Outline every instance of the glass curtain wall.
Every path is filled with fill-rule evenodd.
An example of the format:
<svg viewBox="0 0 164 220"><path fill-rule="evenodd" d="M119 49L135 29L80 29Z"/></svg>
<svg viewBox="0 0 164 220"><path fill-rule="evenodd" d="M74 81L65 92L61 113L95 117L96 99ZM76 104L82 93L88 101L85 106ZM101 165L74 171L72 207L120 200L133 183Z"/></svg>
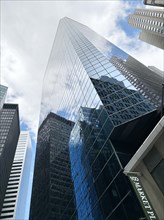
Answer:
<svg viewBox="0 0 164 220"><path fill-rule="evenodd" d="M131 158L132 154L128 153L124 155L124 159L120 159L120 154L115 149L110 140L110 136L115 127L119 126L125 123L155 110L160 104L161 98L156 87L148 79L143 77L143 69L145 74L149 74L153 75L155 83L158 79L152 71L106 40L85 26L68 18L63 18L60 22L55 39L48 64L44 79L41 109L40 124L51 110L52 111L65 118L75 122L71 135L69 145L71 164L71 168L76 201L76 207L70 219L76 218L81 220L96 219L96 220L107 219L115 220L144 218L144 215L131 188L128 180L122 172L125 162ZM150 95L148 91L153 91Z"/></svg>

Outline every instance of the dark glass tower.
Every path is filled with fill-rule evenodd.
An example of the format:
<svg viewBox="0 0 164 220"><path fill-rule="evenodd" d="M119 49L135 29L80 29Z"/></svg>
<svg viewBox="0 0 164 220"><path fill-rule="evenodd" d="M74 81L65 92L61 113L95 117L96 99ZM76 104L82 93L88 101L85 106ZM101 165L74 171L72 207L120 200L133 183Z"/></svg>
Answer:
<svg viewBox="0 0 164 220"><path fill-rule="evenodd" d="M71 175L70 160L68 144L71 131L74 123L50 112L39 128L37 144L34 176L32 196L31 209L30 219L38 220L42 219L46 220L62 220L69 219L73 212L75 208L74 202L74 198L73 185Z"/></svg>
<svg viewBox="0 0 164 220"><path fill-rule="evenodd" d="M1 212L2 206L4 199L5 194L10 174L10 172L12 165L15 153L18 139L20 131L19 122L19 120L18 105L14 104L4 104L1 110L0 111L0 214Z"/></svg>
<svg viewBox="0 0 164 220"><path fill-rule="evenodd" d="M162 77L158 76L151 70L87 27L68 18L64 18L60 22L52 50L44 79L41 109L41 116L40 120L43 121L48 112L52 110L67 119L75 122L71 135L69 143L69 147L71 163L71 168L74 185L76 203L76 207L68 219L73 219L77 217L80 220L99 220L103 219L118 220L137 220L145 217L127 178L123 173L123 169L129 160L133 155L153 126L151 125L146 133L143 126L142 134L138 136L134 134L138 127L139 121L144 122L138 118L146 117L146 122L151 121L151 115L161 104L160 90L162 83ZM131 139L131 137L135 138L137 136L137 141ZM70 200L70 202L74 200L74 194Z"/></svg>

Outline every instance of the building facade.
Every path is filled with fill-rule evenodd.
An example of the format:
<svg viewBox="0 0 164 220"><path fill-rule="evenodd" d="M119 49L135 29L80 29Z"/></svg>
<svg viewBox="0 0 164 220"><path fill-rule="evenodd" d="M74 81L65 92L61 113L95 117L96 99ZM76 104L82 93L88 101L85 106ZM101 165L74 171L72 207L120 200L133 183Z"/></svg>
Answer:
<svg viewBox="0 0 164 220"><path fill-rule="evenodd" d="M128 21L129 25L133 26L133 27L141 29L142 31L140 34L139 39L159 48L164 49L164 11L159 9L153 9L155 10L147 9L136 9L133 15L130 15Z"/></svg>
<svg viewBox="0 0 164 220"><path fill-rule="evenodd" d="M148 124L150 117L157 108L161 106L161 97L160 90L162 83L162 77L158 76L151 70L102 37L97 34L86 26L67 18L63 18L60 22L44 78L41 108L40 123L44 120L49 111L53 109L55 113L67 119L75 122L70 138L69 147L72 177L73 179L75 197L73 194L70 202L76 200L76 207L68 219L90 220L94 219L98 220L103 219L119 220L126 219L144 219L145 215L132 188L128 178L122 173L125 166L140 146L155 124ZM138 119L145 115L147 123L143 123L149 127L146 133L142 128L142 135L138 136L135 144L131 145L121 140L117 143L117 138L122 136L119 132L124 132L123 138L128 135L129 140L133 137L133 133L143 119ZM149 80L151 75L154 80Z"/></svg>
<svg viewBox="0 0 164 220"><path fill-rule="evenodd" d="M30 139L29 132L23 131L22 130L19 136L19 137L15 154L11 169L4 200L2 210L0 215L0 219L28 219L29 217L29 211L30 197L32 184L31 171L31 162L32 154L31 143Z"/></svg>
<svg viewBox="0 0 164 220"><path fill-rule="evenodd" d="M35 165L33 187L32 193L31 210L30 219L36 220L43 219L48 220L53 219L60 220L69 219L75 209L74 198L72 199L73 194L74 196L70 164L70 160L68 144L70 134L73 124L72 122L61 117L53 113L49 113L48 115L39 128L37 144Z"/></svg>
<svg viewBox="0 0 164 220"><path fill-rule="evenodd" d="M164 219L164 211L163 207L164 201L164 180L162 175L164 168L164 156L163 152L164 134L164 118L163 116L143 143L139 149L134 155L128 163L124 169L124 173L129 177L134 187L146 214L148 219ZM143 202L140 195L146 196Z"/></svg>
<svg viewBox="0 0 164 220"><path fill-rule="evenodd" d="M1 212L7 185L9 178L13 160L16 149L17 143L19 136L20 131L19 122L19 118L18 105L14 104L4 104L3 107L0 112L0 214Z"/></svg>

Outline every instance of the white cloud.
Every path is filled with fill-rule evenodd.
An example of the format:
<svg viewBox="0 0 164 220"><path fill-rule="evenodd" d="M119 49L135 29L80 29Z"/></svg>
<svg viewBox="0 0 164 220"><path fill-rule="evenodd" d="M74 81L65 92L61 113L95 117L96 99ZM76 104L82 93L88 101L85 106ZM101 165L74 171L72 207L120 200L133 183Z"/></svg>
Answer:
<svg viewBox="0 0 164 220"><path fill-rule="evenodd" d="M2 60L1 73L2 71L1 80L1 84L2 84L8 87L8 93L6 102L11 103L15 103L19 104L19 110L20 120L21 124L23 122L27 124L30 131L35 134L38 124L39 107L40 103L41 95L41 90L42 80L40 79L36 79L35 76L33 78L31 75L27 70L26 65L23 60L16 51L12 50L9 46L5 44L2 48Z"/></svg>
<svg viewBox="0 0 164 220"><path fill-rule="evenodd" d="M132 49L130 48L124 49L127 51L135 58L139 61L147 66L154 66L163 71L164 71L164 63L163 61L164 57L164 53L162 49L159 49L155 47L144 42L137 42L137 39L136 41L136 48Z"/></svg>

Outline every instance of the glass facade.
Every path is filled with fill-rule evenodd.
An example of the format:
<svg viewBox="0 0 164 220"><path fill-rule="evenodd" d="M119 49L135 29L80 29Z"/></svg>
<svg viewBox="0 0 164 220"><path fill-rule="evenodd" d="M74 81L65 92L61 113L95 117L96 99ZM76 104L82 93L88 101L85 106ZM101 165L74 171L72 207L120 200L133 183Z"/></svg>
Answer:
<svg viewBox="0 0 164 220"><path fill-rule="evenodd" d="M50 113L39 128L38 139L37 144L34 177L32 195L31 209L30 214L30 219L59 220L69 219L73 213L75 208L74 199L73 186L71 174L70 162L70 158L68 145L70 133L73 125L71 121L65 119L53 113Z"/></svg>
<svg viewBox="0 0 164 220"><path fill-rule="evenodd" d="M63 18L60 22L44 78L40 120L40 124L51 110L52 111L65 118L75 122L70 138L69 144L72 178L73 178L76 206L69 219L89 220L93 219L97 220L106 219L116 220L123 219L135 219L144 218L144 215L131 188L130 183L123 173L123 168L132 156L135 150L123 151L120 146L116 148L109 138L116 128L128 122L153 111L161 105L159 78L154 72L87 27L68 18ZM70 200L74 201L74 194ZM149 79L152 75L152 80Z"/></svg>
<svg viewBox="0 0 164 220"><path fill-rule="evenodd" d="M14 104L4 104L3 107L0 112L0 214L1 212L2 206L5 194L8 181L10 174L10 172L12 165L19 135L20 131L19 122L18 105Z"/></svg>

